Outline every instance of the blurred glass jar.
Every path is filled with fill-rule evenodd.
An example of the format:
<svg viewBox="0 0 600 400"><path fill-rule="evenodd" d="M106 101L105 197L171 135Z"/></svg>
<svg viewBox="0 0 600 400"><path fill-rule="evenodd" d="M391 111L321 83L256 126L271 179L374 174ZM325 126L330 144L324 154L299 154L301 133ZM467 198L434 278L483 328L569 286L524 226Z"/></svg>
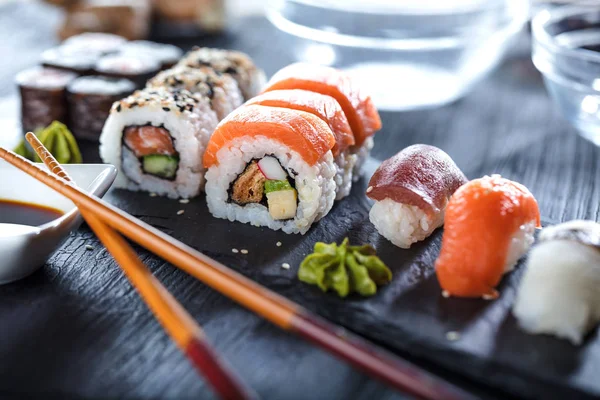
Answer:
<svg viewBox="0 0 600 400"><path fill-rule="evenodd" d="M529 2L524 0L270 0L267 15L271 22L281 30L302 39L299 46L293 49L295 59L332 66L347 70L368 89L379 109L404 110L431 107L448 103L462 96L476 83L488 74L500 61L512 38L521 31L529 16Z"/></svg>

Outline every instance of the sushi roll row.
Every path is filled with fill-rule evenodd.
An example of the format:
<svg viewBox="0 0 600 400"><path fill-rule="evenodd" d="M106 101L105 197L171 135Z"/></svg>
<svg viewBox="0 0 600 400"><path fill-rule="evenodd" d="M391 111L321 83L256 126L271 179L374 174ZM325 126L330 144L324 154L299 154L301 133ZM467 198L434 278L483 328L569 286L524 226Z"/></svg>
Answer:
<svg viewBox="0 0 600 400"><path fill-rule="evenodd" d="M221 122L210 140L204 156L204 166L207 170L206 179L206 198L209 209L214 216L291 233L306 233L312 224L329 213L335 200L341 199L349 194L361 155L369 145L364 144L381 126L379 115L370 98L360 92L355 83L342 72L328 67L306 64L294 64L279 71L267 84L262 94L250 99Z"/></svg>
<svg viewBox="0 0 600 400"><path fill-rule="evenodd" d="M182 57L182 51L175 46L144 41L128 41L124 38L116 35L103 33L84 33L65 40L60 46L44 51L40 58L40 65L24 71L17 75L16 80L21 96L21 119L23 132L32 131L44 128L56 120L65 123L79 139L98 141L104 122L108 116L112 103L127 96L137 89L142 88L146 85L146 81L160 71L173 66Z"/></svg>
<svg viewBox="0 0 600 400"><path fill-rule="evenodd" d="M264 79L249 57L242 53L217 49L194 49L176 65L150 78L144 88L113 104L100 137L100 154L104 162L114 164L119 171L116 187L150 192L174 198L188 198L196 196L204 189L204 168L202 158L210 137L216 129L218 122L242 104L244 99L240 86L246 84L238 77L254 74L257 80L251 83L254 88L264 85ZM200 50L205 54L211 55L210 60L220 65L229 59L238 61L243 59L244 68L240 67L233 73L219 71L208 62L195 67L187 66L186 59Z"/></svg>

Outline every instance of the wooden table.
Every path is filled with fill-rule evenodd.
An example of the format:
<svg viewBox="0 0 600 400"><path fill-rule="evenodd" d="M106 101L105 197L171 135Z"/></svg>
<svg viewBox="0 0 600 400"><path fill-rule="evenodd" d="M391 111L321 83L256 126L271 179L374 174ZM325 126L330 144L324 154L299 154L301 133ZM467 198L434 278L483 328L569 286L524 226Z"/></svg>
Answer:
<svg viewBox="0 0 600 400"><path fill-rule="evenodd" d="M28 278L0 289L0 397L81 398L211 398L212 394L151 315L129 283L87 227L82 227L51 257L46 266ZM382 159L413 143L427 143L441 147L451 155L470 178L497 173L525 184L538 198L542 214L546 220L562 221L577 218L598 220L600 205L600 185L595 184L600 172L600 150L578 136L559 114L547 96L541 79L529 60L527 41L525 37L521 44L492 76L477 86L473 92L455 104L434 110L405 113L381 113L385 129L377 138L373 156ZM204 328L218 350L262 397L276 399L381 399L404 398L300 339L283 332L155 257L141 250L142 258ZM7 47L0 72L0 95L13 95L12 77L19 69L33 64L41 49L53 45L52 28L58 17L39 8L14 3L0 6L0 35ZM235 24L228 35L196 42L178 43L185 47L197 44L243 49L270 73L292 61L293 43L280 38L275 29L261 17L252 17ZM177 210L177 203L154 210L150 203L134 205L121 195L118 199L120 205L137 216L150 219L157 225ZM505 397L420 360L411 360L486 398ZM96 147L84 146L89 162L95 158ZM184 237L186 232L171 232L177 237Z"/></svg>

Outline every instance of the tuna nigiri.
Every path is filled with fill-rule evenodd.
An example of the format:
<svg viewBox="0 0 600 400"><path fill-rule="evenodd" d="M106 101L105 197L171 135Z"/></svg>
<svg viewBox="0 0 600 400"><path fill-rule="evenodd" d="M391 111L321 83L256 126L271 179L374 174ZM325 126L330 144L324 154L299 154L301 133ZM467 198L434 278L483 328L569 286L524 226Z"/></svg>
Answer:
<svg viewBox="0 0 600 400"><path fill-rule="evenodd" d="M356 142L353 151L358 157L357 165L355 169L357 179L360 174L360 170L370 151L373 146L372 136L381 128L381 120L376 108L370 97L363 92L347 74L334 68L319 65L303 63L295 63L281 69L273 76L266 86L263 92L286 89L303 89L331 96L337 100L344 112L348 120Z"/></svg>
<svg viewBox="0 0 600 400"><path fill-rule="evenodd" d="M450 196L468 180L448 154L436 147L422 144L418 144L407 147L391 158L383 162L371 178L367 191L367 196L376 201L370 212L370 219L380 233L397 246L408 249L413 243L424 239L443 224L445 208Z"/></svg>
<svg viewBox="0 0 600 400"><path fill-rule="evenodd" d="M336 141L332 151L337 170L335 179L336 183L336 200L342 199L350 193L352 182L352 173L356 160L356 156L350 153L349 147L356 143L347 119L338 102L330 96L304 90L295 90L279 90L267 92L251 99L245 104L250 105L259 105L284 108L308 112L318 117L328 124L334 134Z"/></svg>
<svg viewBox="0 0 600 400"><path fill-rule="evenodd" d="M493 175L471 181L457 190L451 198L448 204L444 221L445 227L440 255L436 262L436 273L445 296L496 298L498 294L495 288L504 273L510 271L533 242L533 235L535 228L540 226L539 210L536 200L526 187L518 183L505 179L498 175Z"/></svg>

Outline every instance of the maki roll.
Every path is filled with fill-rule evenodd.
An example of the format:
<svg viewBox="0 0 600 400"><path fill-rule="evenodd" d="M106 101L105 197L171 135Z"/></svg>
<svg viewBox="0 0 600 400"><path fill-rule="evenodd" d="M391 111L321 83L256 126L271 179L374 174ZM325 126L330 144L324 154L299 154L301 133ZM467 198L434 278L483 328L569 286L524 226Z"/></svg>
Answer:
<svg viewBox="0 0 600 400"><path fill-rule="evenodd" d="M539 242L533 249L528 257L527 266L518 289L513 312L523 330L533 334L550 334L570 340L574 344L580 344L586 334L600 322L600 224L593 221L576 220L543 229L539 237Z"/></svg>
<svg viewBox="0 0 600 400"><path fill-rule="evenodd" d="M137 58L144 57L159 61L161 64L161 69L168 69L175 65L183 55L183 51L178 47L173 45L165 44L142 40L133 41L127 42L118 48L119 53Z"/></svg>
<svg viewBox="0 0 600 400"><path fill-rule="evenodd" d="M499 175L492 175L470 181L458 189L451 198L446 209L441 251L435 265L437 277L442 288L444 296L496 298L498 294L495 288L505 272L509 272L530 247L534 240L533 236L535 228L540 226L540 217L537 202L527 188L520 184L503 178Z"/></svg>
<svg viewBox="0 0 600 400"><path fill-rule="evenodd" d="M202 155L208 141L218 122L215 114L210 107L208 99L198 94L193 94L185 90L170 91L163 88L147 88L113 104L100 138L100 154L104 162L115 165L120 172L115 183L117 187L152 192L172 198L187 198L195 196L201 191L204 185L204 169L202 165Z"/></svg>
<svg viewBox="0 0 600 400"><path fill-rule="evenodd" d="M61 45L61 47L70 50L80 52L84 51L92 53L105 54L111 53L116 51L128 41L124 37L117 35L108 33L96 32L86 32L67 38Z"/></svg>
<svg viewBox="0 0 600 400"><path fill-rule="evenodd" d="M335 194L335 168L331 151L335 143L335 138L326 122L310 113L282 108L251 105L238 108L220 123L210 140L204 155L204 165L206 169L206 193L209 210L216 217L282 230L287 233L305 233L313 223L327 214L333 205Z"/></svg>
<svg viewBox="0 0 600 400"><path fill-rule="evenodd" d="M308 112L318 117L328 124L334 135L336 140L335 144L331 150L333 155L336 168L336 201L349 195L352 185L352 173L356 160L356 156L350 153L349 149L354 143L354 137L347 120L338 102L330 96L303 90L279 90L265 93L249 100L246 104L252 104L293 109Z"/></svg>
<svg viewBox="0 0 600 400"><path fill-rule="evenodd" d="M458 188L468 180L449 155L437 147L421 144L407 147L391 158L382 163L371 178L367 191L367 196L376 201L369 214L370 219L380 234L399 247L408 248L414 243L428 237L434 230L443 225L445 209L449 199Z"/></svg>
<svg viewBox="0 0 600 400"><path fill-rule="evenodd" d="M160 62L148 58L123 55L118 54L105 56L99 59L95 65L94 70L96 74L107 77L127 79L134 82L137 88L143 88L148 80L161 70L161 66Z"/></svg>
<svg viewBox="0 0 600 400"><path fill-rule="evenodd" d="M101 56L101 54L96 52L70 49L62 47L58 47L56 48L48 49L41 54L40 60L42 65L46 67L58 69L76 73L79 75L86 75L91 73L95 65Z"/></svg>
<svg viewBox="0 0 600 400"><path fill-rule="evenodd" d="M256 66L249 56L241 52L228 50L209 48L194 48L184 56L184 57L177 65L193 68L199 68L210 67L220 73L231 75L236 81L246 101L260 92L266 80L264 72Z"/></svg>
<svg viewBox="0 0 600 400"><path fill-rule="evenodd" d="M160 72L147 83L147 87L161 87L179 89L185 89L194 93L199 93L210 99L211 106L216 113L219 120L223 119L231 112L243 103L243 99L236 81L230 76L226 74L220 74L208 67L195 69L182 67L177 67Z"/></svg>
<svg viewBox="0 0 600 400"><path fill-rule="evenodd" d="M281 69L271 78L264 91L269 91L287 89L303 89L331 96L338 101L348 120L356 141L351 152L357 156L354 176L355 181L360 178L362 166L368 157L374 144L372 137L381 127L381 119L370 97L362 92L348 75L339 70L329 67L304 63L295 63Z"/></svg>
<svg viewBox="0 0 600 400"><path fill-rule="evenodd" d="M35 67L30 69L23 71L16 76L16 82L19 88L21 101L21 121L23 132L33 131L46 127L54 121L67 122L68 109L66 97L66 86L78 76L74 73L55 69L40 67Z"/></svg>
<svg viewBox="0 0 600 400"><path fill-rule="evenodd" d="M117 79L94 76L84 76L73 80L67 87L67 98L70 112L67 125L69 126L75 137L88 140L98 141L105 122L108 117L112 104L118 100L132 93L135 89L135 85L132 81L125 79Z"/></svg>

